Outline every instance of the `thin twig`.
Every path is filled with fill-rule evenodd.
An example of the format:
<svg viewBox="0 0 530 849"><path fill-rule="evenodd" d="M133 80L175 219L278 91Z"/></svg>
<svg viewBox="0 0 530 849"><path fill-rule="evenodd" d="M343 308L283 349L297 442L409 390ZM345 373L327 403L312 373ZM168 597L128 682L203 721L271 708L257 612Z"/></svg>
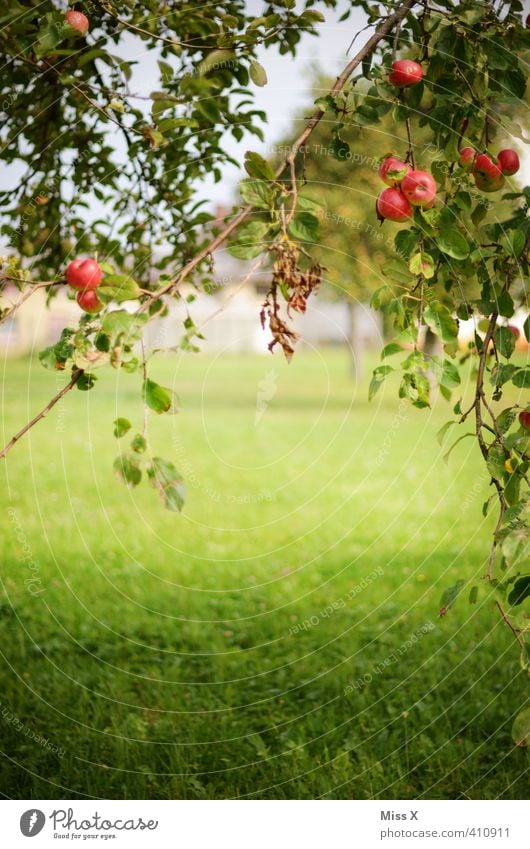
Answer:
<svg viewBox="0 0 530 849"><path fill-rule="evenodd" d="M501 614L501 616L505 624L509 627L521 648L525 648L525 642L522 636L520 631L516 628L512 624L499 601L496 601L495 603Z"/></svg>
<svg viewBox="0 0 530 849"><path fill-rule="evenodd" d="M146 359L145 346L143 338L141 340L142 364L143 377L144 385L144 395L147 381L147 364ZM144 401L143 408L144 406L143 426L143 430L142 434L144 438L147 442L148 432L148 407L144 396Z"/></svg>
<svg viewBox="0 0 530 849"><path fill-rule="evenodd" d="M265 257L262 255L243 278L234 290L229 295L221 306L208 316L198 328L198 332L202 331L206 324L223 312L224 312L229 302L241 291L258 268L263 264Z"/></svg>
<svg viewBox="0 0 530 849"><path fill-rule="evenodd" d="M14 304L0 318L0 324L13 316L24 302L28 300L33 295L35 291L53 286L63 282L63 280L53 281L47 282L43 281L32 284ZM24 282L17 279L1 275L0 280L4 279L15 280L18 282Z"/></svg>
<svg viewBox="0 0 530 849"><path fill-rule="evenodd" d="M41 420L46 417L51 410L77 383L84 371L83 369L76 369L73 373L70 381L49 401L47 405L20 430L15 434L0 452L0 459L4 459L11 449L20 439L27 432L36 424Z"/></svg>

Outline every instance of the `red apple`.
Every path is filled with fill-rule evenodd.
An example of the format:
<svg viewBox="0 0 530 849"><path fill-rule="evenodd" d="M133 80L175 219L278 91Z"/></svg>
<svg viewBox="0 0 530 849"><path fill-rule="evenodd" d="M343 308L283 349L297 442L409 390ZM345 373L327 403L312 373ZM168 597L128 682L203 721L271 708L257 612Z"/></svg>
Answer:
<svg viewBox="0 0 530 849"><path fill-rule="evenodd" d="M65 19L68 25L73 29L77 31L80 35L85 36L89 29L89 20L85 14L81 12L73 10L68 10L65 15Z"/></svg>
<svg viewBox="0 0 530 849"><path fill-rule="evenodd" d="M469 168L473 165L475 157L475 150L470 147L465 147L459 151L459 157L460 163L465 169Z"/></svg>
<svg viewBox="0 0 530 849"><path fill-rule="evenodd" d="M505 179L501 173L499 177L494 179L486 177L482 174L478 173L474 175L475 184L477 188L486 193L497 191L504 187Z"/></svg>
<svg viewBox="0 0 530 849"><path fill-rule="evenodd" d="M502 175L501 169L488 154L482 153L477 156L473 168L473 173L481 175L490 180L498 180Z"/></svg>
<svg viewBox="0 0 530 849"><path fill-rule="evenodd" d="M383 219L387 219L398 222L404 222L412 215L412 208L409 202L399 189L395 188L387 188L381 192L377 200L376 206L378 215Z"/></svg>
<svg viewBox="0 0 530 849"><path fill-rule="evenodd" d="M386 185L393 187L397 186L410 171L412 170L410 166L397 158L392 156L387 156L382 162L379 168L378 173L380 177Z"/></svg>
<svg viewBox="0 0 530 849"><path fill-rule="evenodd" d="M437 186L433 177L429 172L418 170L411 170L402 181L401 190L410 203L415 206L425 206L430 204L436 197Z"/></svg>
<svg viewBox="0 0 530 849"><path fill-rule="evenodd" d="M530 410L526 409L528 410L522 411L519 415L519 421L522 427L526 429L530 429Z"/></svg>
<svg viewBox="0 0 530 849"><path fill-rule="evenodd" d="M92 289L89 289L78 293L76 300L80 307L87 313L97 313L102 309L103 305L99 300L96 291Z"/></svg>
<svg viewBox="0 0 530 849"><path fill-rule="evenodd" d="M499 167L488 154L482 153L476 157L472 170L477 187L485 192L491 192L499 190L504 184L504 177Z"/></svg>
<svg viewBox="0 0 530 849"><path fill-rule="evenodd" d="M520 332L518 328L516 326L512 325L507 325L507 329L511 332L513 336L517 339L520 337Z"/></svg>
<svg viewBox="0 0 530 849"><path fill-rule="evenodd" d="M399 60L393 62L389 76L389 82L399 88L405 87L419 83L423 76L423 70L420 64L414 61L408 60Z"/></svg>
<svg viewBox="0 0 530 849"><path fill-rule="evenodd" d="M98 263L92 259L86 259L78 258L70 262L66 270L66 279L68 284L73 288L80 291L94 289L99 285L102 279L103 273Z"/></svg>
<svg viewBox="0 0 530 849"><path fill-rule="evenodd" d="M497 158L500 169L503 175L508 176L514 175L520 169L520 161L517 152L512 149L504 149L499 152Z"/></svg>

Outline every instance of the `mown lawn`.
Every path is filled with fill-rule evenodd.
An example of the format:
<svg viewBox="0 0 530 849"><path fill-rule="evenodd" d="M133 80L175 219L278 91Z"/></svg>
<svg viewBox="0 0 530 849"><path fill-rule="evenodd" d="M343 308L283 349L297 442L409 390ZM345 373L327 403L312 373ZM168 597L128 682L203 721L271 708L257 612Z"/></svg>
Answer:
<svg viewBox="0 0 530 849"><path fill-rule="evenodd" d="M481 507L489 490L473 440L463 440L445 465L435 434L452 410L443 400L430 412L400 406L391 382L368 405L366 386L352 386L344 352L300 352L289 367L280 357L188 356L158 361L151 374L179 391L183 411L175 417L150 417L152 450L179 465L188 483L188 500L182 516L165 511L152 488L125 489L114 477L111 464L118 450L111 423L119 414L141 426L137 376L102 374L92 393L73 392L11 452L1 469L3 499L0 719L1 742L0 789L4 796L19 798L527 798L527 753L513 747L509 727L527 695L517 651L481 582L493 517L482 518ZM3 376L4 443L60 384L36 362L8 363ZM441 592L461 577L469 584L446 618L437 617ZM482 585L477 606L469 607L466 596L474 582Z"/></svg>

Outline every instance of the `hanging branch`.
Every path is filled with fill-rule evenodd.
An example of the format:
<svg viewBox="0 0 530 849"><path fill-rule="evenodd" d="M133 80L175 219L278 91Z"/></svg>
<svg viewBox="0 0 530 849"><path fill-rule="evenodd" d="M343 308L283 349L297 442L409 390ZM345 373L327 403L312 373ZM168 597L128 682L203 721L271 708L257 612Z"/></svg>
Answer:
<svg viewBox="0 0 530 849"><path fill-rule="evenodd" d="M0 452L0 459L4 458L19 440L23 436L36 424L48 415L53 408L68 392L72 390L84 373L84 369L75 369L71 379L47 404L47 405L13 436Z"/></svg>

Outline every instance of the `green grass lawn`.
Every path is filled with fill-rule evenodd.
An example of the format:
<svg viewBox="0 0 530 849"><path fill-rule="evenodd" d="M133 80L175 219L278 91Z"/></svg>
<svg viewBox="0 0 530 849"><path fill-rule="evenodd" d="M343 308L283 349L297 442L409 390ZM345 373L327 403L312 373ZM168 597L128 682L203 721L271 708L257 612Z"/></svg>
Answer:
<svg viewBox="0 0 530 849"><path fill-rule="evenodd" d="M298 353L289 367L281 357L183 356L154 362L151 376L178 390L183 409L178 416L149 417L152 451L174 461L187 479L187 504L181 515L165 511L151 487L128 490L115 479L111 466L119 448L112 434L112 419L125 415L141 428L138 377L103 373L92 393L73 392L12 451L1 469L3 501L0 718L1 746L0 791L9 798L528 798L527 752L513 747L509 729L528 692L512 637L499 620L481 580L494 517L481 517L489 485L472 439L461 442L446 465L435 434L452 411L444 400L429 412L400 405L391 382L368 404L366 383L356 388L350 380L345 352ZM57 390L60 378L26 361L7 364L3 378L4 442ZM437 617L441 592L461 577L469 584L446 618ZM477 606L467 605L468 589L475 583L482 585ZM262 381L269 400L256 407Z"/></svg>

